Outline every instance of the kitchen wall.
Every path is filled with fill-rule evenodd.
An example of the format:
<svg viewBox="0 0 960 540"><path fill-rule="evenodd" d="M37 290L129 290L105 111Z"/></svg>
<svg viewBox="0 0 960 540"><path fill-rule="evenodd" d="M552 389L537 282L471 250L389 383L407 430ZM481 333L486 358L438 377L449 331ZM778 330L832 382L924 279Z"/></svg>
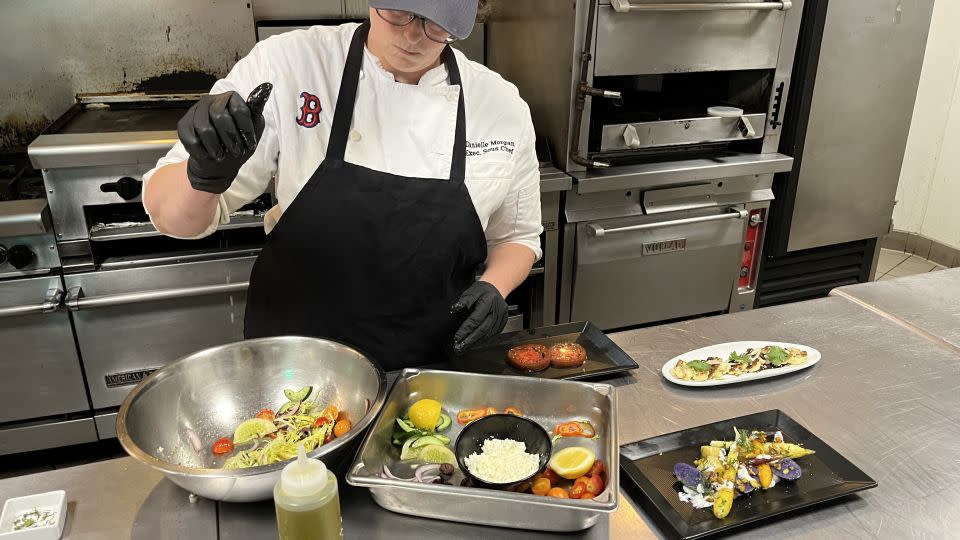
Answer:
<svg viewBox="0 0 960 540"><path fill-rule="evenodd" d="M893 229L923 236L956 249L960 249L960 121L960 34L956 27L960 19L960 2L953 0L936 0L916 102L897 193L897 203L893 216Z"/></svg>
<svg viewBox="0 0 960 540"><path fill-rule="evenodd" d="M160 0L140 1L118 0L4 0L0 5L0 116L0 149L24 147L43 129L73 105L77 93L129 92L140 89L171 90L206 89L252 48L256 40L251 5L245 0L224 0L213 2L199 2L195 0Z"/></svg>

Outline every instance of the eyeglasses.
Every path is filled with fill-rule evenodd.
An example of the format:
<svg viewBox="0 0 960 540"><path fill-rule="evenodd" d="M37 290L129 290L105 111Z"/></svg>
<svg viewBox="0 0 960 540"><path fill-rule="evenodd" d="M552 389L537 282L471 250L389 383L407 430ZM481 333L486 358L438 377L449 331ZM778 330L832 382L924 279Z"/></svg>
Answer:
<svg viewBox="0 0 960 540"><path fill-rule="evenodd" d="M403 27L408 25L416 19L420 19L421 21L424 34L431 40L438 43L447 44L453 43L457 39L436 23L422 16L406 11L387 9L375 9L380 18L394 26Z"/></svg>

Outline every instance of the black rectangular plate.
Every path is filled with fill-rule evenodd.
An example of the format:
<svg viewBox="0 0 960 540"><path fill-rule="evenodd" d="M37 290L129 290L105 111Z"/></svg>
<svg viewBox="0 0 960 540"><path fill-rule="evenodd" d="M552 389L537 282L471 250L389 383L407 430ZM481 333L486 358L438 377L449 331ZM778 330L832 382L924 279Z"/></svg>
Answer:
<svg viewBox="0 0 960 540"><path fill-rule="evenodd" d="M465 352L454 357L448 368L455 371L500 375L524 375L538 378L575 380L601 377L638 368L638 364L598 328L590 322L576 322L559 325L518 331L502 335L494 342ZM583 346L587 354L587 361L581 366L577 368L562 369L550 367L543 371L531 373L515 369L507 363L507 351L517 345L537 343L547 346L562 342L574 342Z"/></svg>
<svg viewBox="0 0 960 540"><path fill-rule="evenodd" d="M640 493L637 499L647 513L656 519L667 533L671 531L684 540L702 538L760 521L771 523L774 517L877 486L875 481L824 442L780 410L770 410L672 433L620 446L621 467L627 478L623 482L627 488ZM755 430L781 431L786 442L799 444L817 453L796 460L802 469L802 476L794 482L782 481L769 490L762 490L736 498L729 516L722 520L715 518L710 508L696 509L688 503L679 500L681 485L673 475L673 466L679 462L691 463L700 457L700 446L709 444L710 440L731 440L734 428Z"/></svg>

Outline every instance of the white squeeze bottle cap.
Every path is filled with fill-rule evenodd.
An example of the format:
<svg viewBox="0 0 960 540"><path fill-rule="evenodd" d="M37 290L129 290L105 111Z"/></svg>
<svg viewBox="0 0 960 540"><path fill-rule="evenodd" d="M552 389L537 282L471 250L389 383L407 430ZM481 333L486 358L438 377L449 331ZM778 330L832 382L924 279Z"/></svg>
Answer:
<svg viewBox="0 0 960 540"><path fill-rule="evenodd" d="M282 469L280 482L281 488L287 495L294 497L307 497L318 494L326 485L328 481L328 472L324 463L316 459L307 458L303 445L298 446L298 459Z"/></svg>

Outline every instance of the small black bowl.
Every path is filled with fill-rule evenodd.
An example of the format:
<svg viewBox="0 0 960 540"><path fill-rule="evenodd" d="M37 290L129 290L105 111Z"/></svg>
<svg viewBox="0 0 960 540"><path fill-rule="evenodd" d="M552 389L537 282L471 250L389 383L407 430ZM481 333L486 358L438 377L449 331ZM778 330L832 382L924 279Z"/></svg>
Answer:
<svg viewBox="0 0 960 540"><path fill-rule="evenodd" d="M527 482L546 468L552 454L552 441L546 430L534 421L509 414L494 414L472 422L463 429L457 439L454 447L458 465L465 476L473 481L475 486L495 489L509 490ZM483 443L490 438L515 440L526 444L526 452L540 454L540 463L537 471L527 477L508 483L493 483L487 482L471 474L463 460L474 453L481 453Z"/></svg>

